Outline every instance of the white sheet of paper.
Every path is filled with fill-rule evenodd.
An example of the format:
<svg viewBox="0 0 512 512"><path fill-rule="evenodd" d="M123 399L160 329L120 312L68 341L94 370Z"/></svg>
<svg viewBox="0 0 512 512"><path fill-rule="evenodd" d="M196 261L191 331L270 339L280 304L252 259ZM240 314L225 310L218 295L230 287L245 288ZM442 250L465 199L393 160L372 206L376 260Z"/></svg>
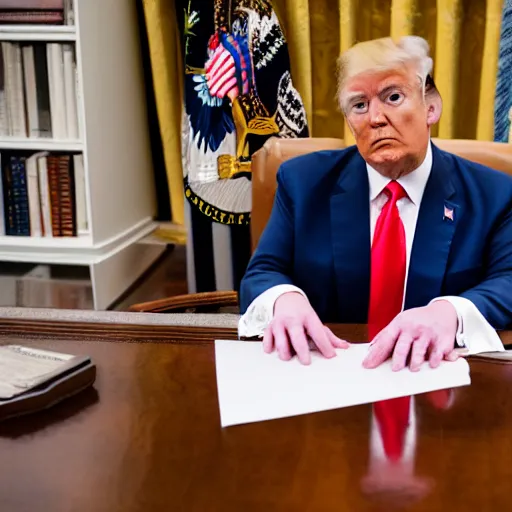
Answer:
<svg viewBox="0 0 512 512"><path fill-rule="evenodd" d="M313 352L311 366L302 366L296 357L286 362L279 359L277 353L264 354L261 343L251 342L216 340L215 345L216 369L221 421L222 427L233 425L273 419L374 402L387 399L418 394L440 389L452 388L470 384L469 366L466 360L462 358L455 362L442 362L438 368L432 370L426 362L417 373L407 369L397 372L392 371L390 361L372 370L362 368L362 362L368 350L369 344L354 344L347 350L338 349L336 358L328 359Z"/></svg>

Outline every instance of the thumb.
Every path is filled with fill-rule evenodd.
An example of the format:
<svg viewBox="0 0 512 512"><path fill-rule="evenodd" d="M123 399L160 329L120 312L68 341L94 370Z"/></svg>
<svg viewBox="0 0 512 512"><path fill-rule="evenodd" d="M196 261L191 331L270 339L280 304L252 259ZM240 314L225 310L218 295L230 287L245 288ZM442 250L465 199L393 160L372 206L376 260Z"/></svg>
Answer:
<svg viewBox="0 0 512 512"><path fill-rule="evenodd" d="M455 350L452 350L444 356L444 359L447 361L454 362L462 355L459 351Z"/></svg>

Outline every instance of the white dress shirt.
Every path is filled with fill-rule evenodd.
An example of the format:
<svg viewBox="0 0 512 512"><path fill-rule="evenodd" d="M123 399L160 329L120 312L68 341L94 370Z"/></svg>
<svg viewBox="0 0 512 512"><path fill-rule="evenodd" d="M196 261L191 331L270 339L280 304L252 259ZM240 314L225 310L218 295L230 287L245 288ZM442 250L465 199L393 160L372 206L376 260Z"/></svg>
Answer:
<svg viewBox="0 0 512 512"><path fill-rule="evenodd" d="M455 307L458 317L458 328L455 342L461 347L466 347L470 354L495 351L503 351L504 347L496 332L490 325L472 302L465 298L454 296L437 297L431 301L448 300ZM422 198L432 167L432 151L429 143L426 156L421 165L414 171L396 180L406 190L407 196L397 201L397 207L405 230L406 246L406 271L405 284L407 280L410 258L418 214ZM262 336L264 330L272 320L274 305L278 297L284 293L295 291L301 293L307 298L302 290L292 285L277 285L267 290L256 298L250 305L239 321L239 335L248 337L257 336ZM377 220L388 199L384 189L391 180L385 177L367 164L367 169L369 182L370 220L370 232L372 241Z"/></svg>

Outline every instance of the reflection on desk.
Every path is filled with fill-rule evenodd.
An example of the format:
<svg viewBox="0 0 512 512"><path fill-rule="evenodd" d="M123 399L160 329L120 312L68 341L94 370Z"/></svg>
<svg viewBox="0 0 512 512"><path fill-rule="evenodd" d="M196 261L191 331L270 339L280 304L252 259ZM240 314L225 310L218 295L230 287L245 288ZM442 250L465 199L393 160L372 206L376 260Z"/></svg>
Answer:
<svg viewBox="0 0 512 512"><path fill-rule="evenodd" d="M410 420L402 457L394 461L382 457L383 443L379 449L373 405L367 405L221 429L217 401L213 345L208 339L212 334L207 326L173 328L172 338L162 326L117 322L115 329L95 320L86 325L67 320L52 326L43 320L11 320L0 320L4 333L10 321L12 336L32 346L92 356L98 367L95 398L81 408L73 399L33 417L19 418L0 427L0 510L8 512L25 510L119 512L184 510L194 512L284 510L361 511L374 510L378 502L381 510L394 510L401 500L412 504L411 511L506 510L510 500L512 441L512 366L470 359L472 384L441 396L417 396L410 402ZM365 326L339 326L339 332L352 341L365 341ZM13 341L5 334L1 342ZM66 339L67 328L74 339Z"/></svg>

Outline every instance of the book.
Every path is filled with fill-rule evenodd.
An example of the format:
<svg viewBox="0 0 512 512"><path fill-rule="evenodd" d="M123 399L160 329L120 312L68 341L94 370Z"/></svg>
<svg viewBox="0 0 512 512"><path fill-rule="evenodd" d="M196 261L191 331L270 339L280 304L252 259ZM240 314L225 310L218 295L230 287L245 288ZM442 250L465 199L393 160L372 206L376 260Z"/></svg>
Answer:
<svg viewBox="0 0 512 512"><path fill-rule="evenodd" d="M76 228L78 234L87 234L88 232L87 210L86 203L86 195L85 172L84 168L83 153L73 155L74 186L76 218Z"/></svg>
<svg viewBox="0 0 512 512"><path fill-rule="evenodd" d="M36 152L24 151L0 151L0 236L65 237L75 237L89 234L88 225L83 154L56 153L45 151Z"/></svg>
<svg viewBox="0 0 512 512"><path fill-rule="evenodd" d="M78 90L76 57L74 45L66 43L45 43L41 42L23 43L2 41L1 45L0 64L0 135L21 138L48 138L77 140L79 136Z"/></svg>
<svg viewBox="0 0 512 512"><path fill-rule="evenodd" d="M0 10L64 10L64 0L0 0Z"/></svg>
<svg viewBox="0 0 512 512"><path fill-rule="evenodd" d="M72 7L69 0L0 0L0 24L53 24L57 25L68 24L73 21L73 15L69 12Z"/></svg>
<svg viewBox="0 0 512 512"><path fill-rule="evenodd" d="M5 229L5 234L15 236L30 236L30 224L28 202L28 195L24 157L16 157L11 155L9 158L2 158L2 182Z"/></svg>
<svg viewBox="0 0 512 512"><path fill-rule="evenodd" d="M43 236L48 237L53 237L51 202L51 198L48 174L47 158L43 157L37 159L38 171L39 193L39 200L42 222L42 228Z"/></svg>
<svg viewBox="0 0 512 512"><path fill-rule="evenodd" d="M65 84L64 73L63 50L63 45L59 43L49 43L46 45L47 51L47 60L49 84L49 92L52 134L54 138L62 139L67 137L66 118Z"/></svg>
<svg viewBox="0 0 512 512"><path fill-rule="evenodd" d="M73 178L69 155L63 155L59 157L59 166L58 170L59 176L60 217L61 224L60 229L61 236L76 236L76 215Z"/></svg>
<svg viewBox="0 0 512 512"><path fill-rule="evenodd" d="M7 235L13 235L15 232L15 227L12 185L12 177L11 168L4 156L2 156L1 166L3 199L4 215L4 233Z"/></svg>
<svg viewBox="0 0 512 512"><path fill-rule="evenodd" d="M28 192L29 216L30 222L30 235L33 237L40 237L44 235L42 220L42 214L40 200L39 180L38 171L38 159L47 155L47 152L40 152L32 155L26 159L27 190Z"/></svg>
<svg viewBox="0 0 512 512"><path fill-rule="evenodd" d="M24 103L24 89L22 64L21 55L21 48L18 43L1 42L3 56L4 78L4 93L6 106L7 120L7 135L18 137L25 137L26 133Z"/></svg>
<svg viewBox="0 0 512 512"><path fill-rule="evenodd" d="M76 86L76 69L74 49L71 44L63 44L62 47L63 52L64 88L64 99L66 119L66 134L68 138L75 139L79 139L78 126L77 99Z"/></svg>
<svg viewBox="0 0 512 512"><path fill-rule="evenodd" d="M59 179L59 157L51 154L47 159L48 182L50 195L50 205L52 229L52 237L58 237L62 235L61 226L61 203Z"/></svg>
<svg viewBox="0 0 512 512"><path fill-rule="evenodd" d="M12 189L14 216L14 236L30 236L30 224L29 205L26 170L26 158L11 156L10 161L12 180Z"/></svg>
<svg viewBox="0 0 512 512"><path fill-rule="evenodd" d="M34 45L27 45L22 47L23 72L25 100L25 107L27 115L28 129L28 135L31 137L40 137L40 132L38 114L37 94L36 73L35 66L34 49Z"/></svg>
<svg viewBox="0 0 512 512"><path fill-rule="evenodd" d="M7 123L6 135L18 137L27 137L25 114L24 85L21 46L17 43L4 42L1 43L4 74L4 95Z"/></svg>
<svg viewBox="0 0 512 512"><path fill-rule="evenodd" d="M48 11L26 11L16 12L0 11L0 24L46 24L59 25L63 24L64 17L62 12Z"/></svg>
<svg viewBox="0 0 512 512"><path fill-rule="evenodd" d="M0 345L0 420L45 409L78 392L93 385L96 377L96 367L89 356L79 356L15 344Z"/></svg>

